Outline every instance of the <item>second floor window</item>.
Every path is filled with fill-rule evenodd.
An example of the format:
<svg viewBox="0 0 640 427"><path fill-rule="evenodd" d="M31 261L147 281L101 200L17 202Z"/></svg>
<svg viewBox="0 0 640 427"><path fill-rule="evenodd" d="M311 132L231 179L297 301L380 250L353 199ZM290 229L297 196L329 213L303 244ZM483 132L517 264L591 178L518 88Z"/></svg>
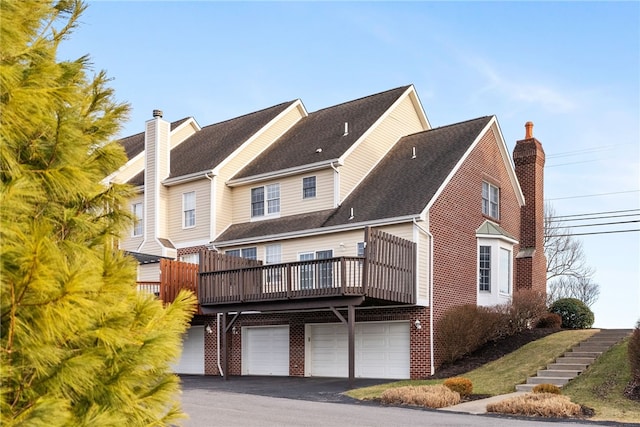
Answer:
<svg viewBox="0 0 640 427"><path fill-rule="evenodd" d="M143 234L144 223L143 220L143 203L136 203L132 205L132 213L135 217L135 221L133 231L133 236L142 236Z"/></svg>
<svg viewBox="0 0 640 427"><path fill-rule="evenodd" d="M482 213L487 216L497 219L499 219L499 188L493 185L483 181L482 186Z"/></svg>
<svg viewBox="0 0 640 427"><path fill-rule="evenodd" d="M311 198L315 198L316 196L316 177L314 176L310 176L312 177L307 177L303 178L303 199Z"/></svg>
<svg viewBox="0 0 640 427"><path fill-rule="evenodd" d="M247 247L249 248L235 249L225 251L226 256L227 255L245 258L255 260L257 259L257 248L255 247Z"/></svg>
<svg viewBox="0 0 640 427"><path fill-rule="evenodd" d="M273 184L260 187L258 187L251 189L251 217L258 217L268 215L278 214L280 211L280 189L279 184Z"/></svg>
<svg viewBox="0 0 640 427"><path fill-rule="evenodd" d="M188 228L195 227L196 223L196 202L195 191L193 192L183 193L183 227Z"/></svg>

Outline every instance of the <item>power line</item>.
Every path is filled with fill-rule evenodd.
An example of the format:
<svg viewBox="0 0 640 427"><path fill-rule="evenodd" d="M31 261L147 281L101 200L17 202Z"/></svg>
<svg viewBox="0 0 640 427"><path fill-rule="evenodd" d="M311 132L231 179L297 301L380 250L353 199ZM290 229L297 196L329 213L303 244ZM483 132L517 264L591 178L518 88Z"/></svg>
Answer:
<svg viewBox="0 0 640 427"><path fill-rule="evenodd" d="M629 230L625 230L603 231L594 232L582 233L574 233L558 235L548 235L545 237L567 237L580 236L593 235L608 234L619 233L636 232L640 232L640 229L627 229Z"/></svg>
<svg viewBox="0 0 640 427"><path fill-rule="evenodd" d="M584 213L568 215L554 215L553 217L554 219L561 218L568 218L582 216L600 215L613 214L631 212L640 212L640 209L626 209L626 210L604 211L588 213Z"/></svg>
<svg viewBox="0 0 640 427"><path fill-rule="evenodd" d="M632 223L636 223L640 222L640 220L632 220L630 221L621 221L606 223L583 224L579 225L573 225L562 227L567 229L572 228L586 227L597 226L602 226L615 225Z"/></svg>
<svg viewBox="0 0 640 427"><path fill-rule="evenodd" d="M585 218L574 218L558 219L554 218L546 219L546 222L551 223L561 223L575 221L586 221L600 219L620 218L625 217L632 217L640 215L640 213L633 214L614 215L596 216L592 216Z"/></svg>
<svg viewBox="0 0 640 427"><path fill-rule="evenodd" d="M631 193L640 192L640 190L630 190L626 191L615 192L603 193L594 194L575 196L571 196L555 198L545 199L545 201L560 200L568 199L581 198L594 197L611 195L620 194Z"/></svg>

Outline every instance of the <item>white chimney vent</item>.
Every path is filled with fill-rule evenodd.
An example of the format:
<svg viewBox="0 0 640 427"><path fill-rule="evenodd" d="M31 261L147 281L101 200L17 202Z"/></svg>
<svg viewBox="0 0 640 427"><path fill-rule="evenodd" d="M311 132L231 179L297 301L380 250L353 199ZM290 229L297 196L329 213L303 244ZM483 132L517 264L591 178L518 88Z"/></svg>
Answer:
<svg viewBox="0 0 640 427"><path fill-rule="evenodd" d="M349 122L345 122L344 125L344 132L343 136L347 136L349 134L348 123Z"/></svg>

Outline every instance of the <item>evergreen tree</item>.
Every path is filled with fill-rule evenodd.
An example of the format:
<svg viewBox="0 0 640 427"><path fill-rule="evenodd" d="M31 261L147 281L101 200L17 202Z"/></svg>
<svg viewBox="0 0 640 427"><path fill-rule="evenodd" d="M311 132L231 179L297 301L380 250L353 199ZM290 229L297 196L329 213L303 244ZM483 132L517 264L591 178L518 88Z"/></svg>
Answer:
<svg viewBox="0 0 640 427"><path fill-rule="evenodd" d="M127 160L121 146L112 140L129 111L128 105L116 102L104 71L91 76L87 56L69 62L56 59L58 45L69 36L86 6L80 0L38 1L1 0L0 49L0 339L0 423L4 426L108 426L169 425L184 416L179 405L179 378L170 371L179 354L181 341L196 304L192 294L181 293L174 303L165 307L153 297L135 290L136 263L117 249L117 238L133 221L127 207L130 188L102 183Z"/></svg>

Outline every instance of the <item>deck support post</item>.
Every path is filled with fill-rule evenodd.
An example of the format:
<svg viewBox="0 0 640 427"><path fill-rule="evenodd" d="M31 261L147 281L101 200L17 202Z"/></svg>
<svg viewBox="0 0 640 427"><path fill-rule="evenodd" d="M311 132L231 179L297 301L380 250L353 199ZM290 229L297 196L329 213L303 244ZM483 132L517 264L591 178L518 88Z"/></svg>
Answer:
<svg viewBox="0 0 640 427"><path fill-rule="evenodd" d="M349 386L354 389L355 386L355 322L355 307L352 305L348 305L348 353L349 375Z"/></svg>
<svg viewBox="0 0 640 427"><path fill-rule="evenodd" d="M228 380L228 351L227 344L228 346L227 334L228 336L227 329L227 312L223 312L221 318L222 325L220 329L222 333L222 362L224 377L224 381Z"/></svg>

